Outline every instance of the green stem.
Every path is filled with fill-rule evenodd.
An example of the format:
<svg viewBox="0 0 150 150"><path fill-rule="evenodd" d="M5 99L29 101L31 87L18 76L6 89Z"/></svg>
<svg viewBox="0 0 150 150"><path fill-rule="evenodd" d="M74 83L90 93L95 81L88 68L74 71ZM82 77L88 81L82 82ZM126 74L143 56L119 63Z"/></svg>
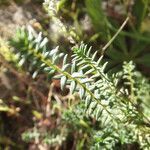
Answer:
<svg viewBox="0 0 150 150"><path fill-rule="evenodd" d="M31 50L29 51L32 51L34 56L38 58L48 66L52 68L61 74L62 74L68 78L69 79L74 81L84 89L85 89L88 94L100 105L102 106L104 110L108 113L111 118L117 121L120 121L121 122L120 118L117 118L111 113L107 110L106 106L100 103L99 99L97 99L91 91L83 84L76 78L72 77L68 72L63 71L57 66L53 64L50 60L46 60L44 56L40 53L35 52L37 51Z"/></svg>

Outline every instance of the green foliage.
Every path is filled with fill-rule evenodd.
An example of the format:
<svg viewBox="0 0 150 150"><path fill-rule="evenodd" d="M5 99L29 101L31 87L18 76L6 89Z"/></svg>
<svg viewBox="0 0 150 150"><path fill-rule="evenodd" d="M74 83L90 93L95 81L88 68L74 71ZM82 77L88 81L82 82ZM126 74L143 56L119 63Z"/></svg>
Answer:
<svg viewBox="0 0 150 150"><path fill-rule="evenodd" d="M136 27L139 31L140 30L142 23L142 22L147 15L148 11L148 9L149 1L147 0L137 0L133 7L133 15L135 16L136 20ZM139 13L139 10L141 10L141 13Z"/></svg>
<svg viewBox="0 0 150 150"><path fill-rule="evenodd" d="M116 38L112 44L111 49L106 50L106 54L110 63L110 65L109 69L111 68L112 71L115 71L121 68L121 64L125 61L129 61L132 60L139 66L144 65L145 67L149 67L149 63L148 59L149 55L148 45L150 44L149 37L149 32L145 32L143 29L143 25L145 21L148 16L149 8L149 2L146 0L147 1L139 0L135 1L132 6L129 2L128 4L131 8L131 11L125 12L125 15L129 15L127 14L130 13L131 17L128 23L125 28L121 31L119 36ZM116 32L120 26L118 20L113 19L113 21L111 18L107 17L108 19L109 28L111 35L114 34L114 30ZM123 9L124 9L125 5L122 5ZM135 19L134 21L131 19L132 17ZM120 7L120 5L117 6ZM140 13L139 11L140 9Z"/></svg>
<svg viewBox="0 0 150 150"><path fill-rule="evenodd" d="M95 29L99 31L101 30L101 32L106 33L107 30L106 25L106 16L104 15L104 11L102 9L102 1L100 0L93 0L92 4L90 0L87 0L85 1L87 12L91 18L94 25ZM99 21L102 20L104 21Z"/></svg>
<svg viewBox="0 0 150 150"><path fill-rule="evenodd" d="M41 33L40 33L36 39L36 40L34 39L33 34L33 29L30 27L29 26L30 33L28 34L23 27L21 30L18 29L16 38L15 38L11 41L10 42L11 45L15 47L15 51L17 52L18 64L19 66L23 66L26 71L28 71L33 74L33 78L35 78L37 76L38 72L41 72L42 74L43 69L40 69L45 67L38 67L42 65L39 60L38 58L33 60L32 59L32 53L33 49L31 48L35 48L35 51L39 50L40 51L46 51L46 45L48 41L47 38L43 39L42 40ZM26 53L30 50L32 52L28 53ZM25 57L22 56L24 55ZM45 70L46 72L46 67ZM36 34L35 32L34 34Z"/></svg>
<svg viewBox="0 0 150 150"><path fill-rule="evenodd" d="M142 65L149 67L149 52L148 48L150 43L148 27L143 25L148 20L149 6L149 0L144 0L130 1L122 1L120 0L107 2L102 0L84 0L86 1L76 0L72 1L68 0L45 0L43 4L44 8L48 12L48 17L45 21L45 27L37 28L44 30L38 34L35 30L37 25L23 27L17 30L17 34L9 42L9 46L1 40L0 48L1 54L6 58L7 62L0 61L3 65L5 72L13 72L16 77L15 87L19 84L19 97L15 95L14 90L9 91L10 95L8 102L0 98L0 120L2 123L0 126L0 133L2 133L2 139L0 136L0 144L12 145L13 148L18 146L10 140L15 136L11 135L11 139L4 137L10 134L5 131L11 124L6 118L7 123L5 126L5 118L10 116L17 117L18 122L22 122L23 127L16 135L22 135L22 140L28 143L29 149L35 146L35 149L75 149L79 150L86 149L97 150L101 149L108 150L112 149L116 150L125 149L138 149L149 150L150 144L150 81L137 70ZM128 22L124 28L120 28L120 24L129 18ZM100 48L107 43L108 47L103 51L105 46ZM15 70L10 64L10 67L8 61L15 66ZM20 143L21 137L16 137L19 139L16 143ZM61 48L53 45L59 45L60 42ZM29 106L27 111L25 104ZM24 125L24 121L29 123ZM88 45L94 45L90 48ZM20 101L28 99L25 102ZM49 31L48 26L50 26L50 31ZM15 123L15 129L17 128Z"/></svg>
<svg viewBox="0 0 150 150"><path fill-rule="evenodd" d="M101 45L108 42L111 38L117 31L120 26L120 24L124 21L127 16L129 17L129 21L119 35L111 44L110 48L107 49L106 54L106 61L109 61L107 68L111 72L116 72L121 69L122 64L124 61L128 61L133 60L138 66L138 67L142 68L142 66L149 68L149 56L150 56L148 48L150 44L149 36L150 36L148 27L149 23L147 22L148 18L149 10L149 4L150 4L148 0L139 0L131 2L132 1L123 1L119 0L115 2L107 2L100 0L85 0L84 2L76 1L70 2L67 0L62 0L58 2L59 9L55 12L56 18L62 17L63 22L66 27L71 23L72 28L78 38L74 38L74 41L77 42L84 41L90 45L93 45L96 49L100 49ZM84 20L86 18L91 18L87 20L85 25L87 28L85 31L81 20ZM50 7L46 7L48 12L55 11L55 6L52 10ZM117 11L118 8L121 11Z"/></svg>
<svg viewBox="0 0 150 150"><path fill-rule="evenodd" d="M81 46L76 46L72 48L73 53L72 57L68 60L68 55L60 52L58 47L51 50L48 49L47 44L47 38L43 38L41 33L37 34L35 32L32 28L28 28L28 31L21 29L16 37L12 42L14 47L17 53L19 62L23 59L30 67L34 68L32 72L35 79L35 74L42 72L52 76L56 79L60 79L61 89L63 90L66 86L66 85L70 87L70 93L73 94L78 93L81 100L84 104L83 109L81 106L76 108L75 111L71 109L64 113L64 115L66 122L82 129L82 126L89 129L85 132L91 131L88 135L93 141L92 143L87 141L90 147L97 149L101 148L106 149L111 149L116 148L118 143L122 146L131 143L137 143L143 148L148 149L149 145L149 121L147 113L142 110L142 107L145 107L142 100L145 96L149 99L149 86L146 86L147 90L141 90L145 86L141 84L146 80L137 72L135 72L135 67L132 62L124 63L123 67L123 71L115 75L108 76L105 70L107 63L102 64L102 57L96 59L98 51L93 54L91 52L91 46L89 49L87 45L81 44ZM91 127L85 118L89 118L95 119L98 123L98 131ZM128 86L121 85L121 88L117 88L120 81L124 79L124 84ZM58 62L62 60L63 61L61 68ZM27 43L24 47L23 48L24 43ZM135 81L139 81L137 85ZM22 41L26 41L23 43ZM57 75L55 74L57 71ZM141 88L139 91L139 87Z"/></svg>

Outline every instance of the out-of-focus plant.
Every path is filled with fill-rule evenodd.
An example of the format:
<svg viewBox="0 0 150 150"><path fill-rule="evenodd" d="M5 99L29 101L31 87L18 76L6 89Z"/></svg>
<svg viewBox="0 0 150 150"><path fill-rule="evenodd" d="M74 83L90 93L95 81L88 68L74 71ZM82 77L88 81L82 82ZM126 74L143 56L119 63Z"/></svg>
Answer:
<svg viewBox="0 0 150 150"><path fill-rule="evenodd" d="M10 49L8 42L7 42L1 38L0 39L0 54L3 54L4 58L8 61L11 62L15 62L16 60L16 55L15 57L14 53L11 52Z"/></svg>
<svg viewBox="0 0 150 150"><path fill-rule="evenodd" d="M44 6L52 18L55 13L55 18L57 18L57 22L61 22L65 27L69 27L66 31L67 35L73 37L78 37L73 39L74 43L79 43L77 42L83 41L92 45L101 52L103 45L108 42L118 29L120 25L125 19L128 15L130 18L126 27L122 30L117 38L111 43L110 48L108 48L105 54L106 56L106 60L109 60L108 70L109 68L112 72L116 71L121 68L123 62L133 60L143 71L142 66L149 68L149 52L148 48L150 43L149 38L149 32L148 28L149 16L148 18L149 10L149 1L147 0L127 1L129 2L119 0L115 1L108 2L101 0L95 0L75 1L61 0L56 2L50 0L46 1ZM73 32L70 32L70 29L73 29ZM76 34L70 34L74 32ZM59 29L55 32L57 33ZM66 34L62 34L62 36Z"/></svg>
<svg viewBox="0 0 150 150"><path fill-rule="evenodd" d="M122 66L123 61L128 61L132 60L141 67L141 66L148 67L149 67L149 50L148 48L150 43L149 38L149 33L148 29L145 24L148 24L149 16L148 18L149 10L149 2L148 0L144 1L143 0L123 2L119 0L113 3L113 2L108 3L104 1L100 0L93 0L93 2L91 6L91 1L86 0L88 1L85 1L85 7L87 11L86 11L89 16L90 17L93 24L93 26L96 32L95 35L100 35L94 40L94 44L97 40L102 42L102 41L107 43L113 35L118 29L122 20L127 16L131 17L130 18L128 23L126 27L121 31L119 35L114 41L111 45L111 48L108 48L105 55L106 55L106 60L108 60L109 64L108 68L114 72L116 70Z"/></svg>

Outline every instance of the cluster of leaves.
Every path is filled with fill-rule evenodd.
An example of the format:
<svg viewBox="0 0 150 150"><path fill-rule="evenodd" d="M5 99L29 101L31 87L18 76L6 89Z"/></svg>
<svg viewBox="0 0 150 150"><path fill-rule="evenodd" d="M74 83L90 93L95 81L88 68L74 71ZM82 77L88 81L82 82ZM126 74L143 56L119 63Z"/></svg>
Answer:
<svg viewBox="0 0 150 150"><path fill-rule="evenodd" d="M102 56L97 61L96 57L98 52L97 50L93 55L91 52L91 46L89 49L87 45L81 44L81 46L76 46L72 48L73 53L72 57L68 60L68 55L60 52L58 47L51 50L48 49L47 44L47 38L43 38L41 33L35 34L34 30L30 27L28 31L24 29L19 30L18 35L12 41L15 51L19 57L18 58L19 62L25 62L31 68L26 68L31 74L32 72L34 79L40 72L46 73L52 77L56 79L60 79L61 89L64 90L65 86L69 86L70 90L70 94L78 93L81 100L84 104L84 107L77 107L77 112L82 112L82 113L74 115L74 111L68 111L67 116L65 112L66 123L72 121L75 127L79 125L79 123L74 123L83 120L83 116L90 117L94 119L99 122L98 125L99 129L98 132L90 128L90 137L94 137L91 145L94 149L103 148L108 149L117 147L117 143L118 144L122 145L137 142L142 148L148 149L149 145L149 120L146 115L143 111L142 108L145 104L142 99L146 96L149 100L149 85L145 79L139 73L134 71L134 67L133 62L125 63L123 67L123 71L115 75L108 76L105 70L107 63L101 64ZM121 83L121 88L118 87L119 83L122 79L125 86ZM145 80L148 86L143 87ZM59 62L63 62L61 67ZM138 80L138 84L134 81ZM142 90L147 87L147 90ZM85 122L86 126L86 120L81 122ZM24 63L19 63L22 65ZM71 119L66 119L69 117Z"/></svg>
<svg viewBox="0 0 150 150"><path fill-rule="evenodd" d="M19 29L15 37L10 40L10 45L13 49L13 58L10 57L11 53L8 48L6 50L7 54L3 54L9 62L15 62L18 70L21 68L36 81L43 75L45 81L45 76L52 81L52 86L54 81L58 84L57 79L61 82L57 86L59 93L56 97L54 90L49 93L53 93L50 101L49 94L47 100L41 110L39 109L32 111L33 115L33 129L28 129L22 135L22 139L29 143L34 143L40 147L45 146L43 149L59 148L63 149L143 149L148 150L150 146L150 122L149 117L150 111L149 107L150 103L150 85L149 80L144 77L140 72L136 71L136 64L144 64L144 66L149 66L149 53L147 49L149 45L149 30L145 28L144 24L148 17L149 9L149 0L142 0L132 1L133 3L117 0L114 5L112 0L109 4L102 0L69 1L70 0L46 0L43 4L51 19L52 24L51 31L57 30L57 33L50 32L52 37L44 38L42 33L46 34L47 30L38 34L31 26ZM106 56L101 56L102 52L100 48L100 44L107 43L118 29L121 23L125 20L126 16L130 17L126 28L121 31L119 35L110 46L106 52ZM61 37L63 36L74 45L68 53L60 51L66 47L69 49L70 43L67 47L63 42L62 48L55 47L49 41L49 39L58 44L59 42L55 39L57 35ZM0 111L18 114L18 110L14 107L9 107L2 99L0 102ZM62 100L62 97L59 98L60 90L65 91L69 90L68 100ZM117 65L117 74L108 73L107 68L112 68ZM94 51L88 45L92 45L100 50ZM115 11L120 7L124 11ZM70 97L74 97L74 101L70 102ZM122 67L119 72L117 64ZM89 44L87 45L83 44L81 40ZM27 98L33 98L27 94ZM48 93L43 92L46 97ZM48 81L45 86L49 85ZM61 30L61 34L57 34Z"/></svg>

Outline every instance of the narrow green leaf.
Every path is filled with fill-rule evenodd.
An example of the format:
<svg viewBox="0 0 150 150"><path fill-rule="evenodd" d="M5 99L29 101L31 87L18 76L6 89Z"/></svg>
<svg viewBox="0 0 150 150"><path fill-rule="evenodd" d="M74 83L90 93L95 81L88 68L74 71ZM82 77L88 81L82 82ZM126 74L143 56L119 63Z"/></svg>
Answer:
<svg viewBox="0 0 150 150"><path fill-rule="evenodd" d="M73 61L73 63L71 67L71 74L73 74L76 70L76 61Z"/></svg>
<svg viewBox="0 0 150 150"><path fill-rule="evenodd" d="M58 52L59 45L58 47L57 45L57 47L51 50L49 55L52 56Z"/></svg>
<svg viewBox="0 0 150 150"><path fill-rule="evenodd" d="M87 96L85 100L85 107L88 109L92 100L91 97L92 96Z"/></svg>
<svg viewBox="0 0 150 150"><path fill-rule="evenodd" d="M61 74L57 74L59 75L56 75L52 78L57 79L61 79L63 75Z"/></svg>
<svg viewBox="0 0 150 150"><path fill-rule="evenodd" d="M87 49L87 45L84 45L84 49L83 52L85 56Z"/></svg>
<svg viewBox="0 0 150 150"><path fill-rule="evenodd" d="M91 101L90 108L91 109L95 110L94 109L96 108L97 104L97 102L93 101L92 103Z"/></svg>
<svg viewBox="0 0 150 150"><path fill-rule="evenodd" d="M91 53L92 48L91 46L88 50L88 51L86 55L88 57L89 57Z"/></svg>
<svg viewBox="0 0 150 150"><path fill-rule="evenodd" d="M66 64L62 67L62 71L65 71L69 68L70 64Z"/></svg>
<svg viewBox="0 0 150 150"><path fill-rule="evenodd" d="M72 77L77 78L84 78L85 77L82 73L78 72L74 72L72 75Z"/></svg>
<svg viewBox="0 0 150 150"><path fill-rule="evenodd" d="M93 62L98 52L97 51L93 54L92 58Z"/></svg>
<svg viewBox="0 0 150 150"><path fill-rule="evenodd" d="M40 32L35 40L36 43L40 43L42 39L42 32Z"/></svg>
<svg viewBox="0 0 150 150"><path fill-rule="evenodd" d="M79 95L81 99L83 99L85 95L85 89L81 87L80 87L79 91Z"/></svg>
<svg viewBox="0 0 150 150"><path fill-rule="evenodd" d="M75 91L77 85L75 81L72 81L70 87L70 92L72 95Z"/></svg>
<svg viewBox="0 0 150 150"><path fill-rule="evenodd" d="M102 55L98 60L97 62L97 66L99 66L103 57Z"/></svg>
<svg viewBox="0 0 150 150"><path fill-rule="evenodd" d="M103 110L104 109L100 108L100 106L98 106L96 112L96 116L95 116L97 121L98 119L99 121L99 119L101 116Z"/></svg>
<svg viewBox="0 0 150 150"><path fill-rule="evenodd" d="M85 79L81 79L81 83L85 84L88 83L93 82L93 79L89 78L83 78Z"/></svg>
<svg viewBox="0 0 150 150"><path fill-rule="evenodd" d="M44 38L40 44L40 48L44 47L48 42L48 39L46 38Z"/></svg>
<svg viewBox="0 0 150 150"><path fill-rule="evenodd" d="M34 79L37 77L38 73L38 71L35 71L32 76L33 80Z"/></svg>
<svg viewBox="0 0 150 150"><path fill-rule="evenodd" d="M64 57L63 62L63 66L67 63L67 59L68 55L67 53Z"/></svg>
<svg viewBox="0 0 150 150"><path fill-rule="evenodd" d="M103 73L105 69L108 63L109 62L105 62L102 67L101 70Z"/></svg>
<svg viewBox="0 0 150 150"><path fill-rule="evenodd" d="M60 80L61 86L61 90L64 90L67 80L67 78L68 77L65 76L61 77L61 82Z"/></svg>
<svg viewBox="0 0 150 150"><path fill-rule="evenodd" d="M86 75L90 74L94 71L96 70L93 68L84 73Z"/></svg>

